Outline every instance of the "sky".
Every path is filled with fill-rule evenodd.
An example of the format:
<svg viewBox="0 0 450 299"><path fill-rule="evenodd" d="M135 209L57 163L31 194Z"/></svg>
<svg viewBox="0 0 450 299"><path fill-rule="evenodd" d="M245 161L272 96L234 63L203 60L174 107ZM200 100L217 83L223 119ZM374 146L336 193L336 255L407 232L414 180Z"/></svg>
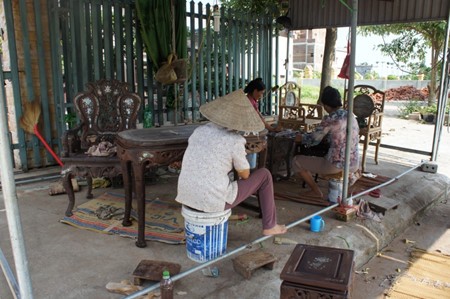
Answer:
<svg viewBox="0 0 450 299"><path fill-rule="evenodd" d="M376 72L377 72L381 75L385 75L390 74L399 75L402 73L393 65L388 65L387 62L392 63L390 56L385 56L378 50L376 46L383 43L382 37L376 36L369 36L367 37L359 35L358 34L356 42L356 52L355 63L358 65L363 63L367 63L369 65L373 65ZM336 49L341 49L346 48L349 28L345 27L346 28L338 28L338 37L336 43ZM387 41L392 40L393 37L385 39Z"/></svg>
<svg viewBox="0 0 450 299"><path fill-rule="evenodd" d="M355 62L357 65L365 62L369 64L374 66L375 71L382 75L386 75L390 74L397 75L401 75L402 73L394 64L388 65L387 62L392 63L392 59L388 56L384 56L381 51L376 48L376 46L383 43L383 39L379 36L374 35L366 37L357 35L356 48L356 53ZM347 43L347 37L349 32L349 28L345 27L346 28L338 28L338 36L336 44L336 49L342 49L346 47ZM394 39L394 36L384 38L388 42ZM430 63L430 55L427 55L426 60L427 63Z"/></svg>

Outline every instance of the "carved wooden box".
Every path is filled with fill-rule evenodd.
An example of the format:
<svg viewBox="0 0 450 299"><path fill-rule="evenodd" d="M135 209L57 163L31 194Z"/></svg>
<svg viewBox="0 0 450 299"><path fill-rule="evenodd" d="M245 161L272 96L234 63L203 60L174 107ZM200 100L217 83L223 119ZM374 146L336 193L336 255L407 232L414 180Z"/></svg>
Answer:
<svg viewBox="0 0 450 299"><path fill-rule="evenodd" d="M299 244L294 250L282 271L280 276L282 280L280 298L285 299L313 299L317 298L326 299L332 299L351 298L351 289L353 261L354 251L328 247L315 246Z"/></svg>

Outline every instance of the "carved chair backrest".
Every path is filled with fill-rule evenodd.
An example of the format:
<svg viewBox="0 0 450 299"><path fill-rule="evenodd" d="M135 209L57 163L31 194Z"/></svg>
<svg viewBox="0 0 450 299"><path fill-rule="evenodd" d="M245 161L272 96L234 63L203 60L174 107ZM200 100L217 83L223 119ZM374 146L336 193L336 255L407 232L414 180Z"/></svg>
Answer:
<svg viewBox="0 0 450 299"><path fill-rule="evenodd" d="M137 115L142 101L139 95L129 91L128 84L114 79L110 80L103 79L98 81L87 84L87 90L76 95L73 102L81 122L81 134L80 139L82 148L87 149L90 145L100 142L99 138L105 137L105 141L113 142L116 134L124 130L136 128Z"/></svg>
<svg viewBox="0 0 450 299"><path fill-rule="evenodd" d="M301 92L301 88L294 82L287 82L282 86L280 87L279 96L280 101L279 102L279 106L298 106L300 103Z"/></svg>
<svg viewBox="0 0 450 299"><path fill-rule="evenodd" d="M366 85L355 85L353 91L354 89L353 97L354 101L353 106L354 113L357 118L361 129L363 126L367 126L370 128L381 127L382 116L384 112L385 98L385 92L379 90L372 86ZM348 102L348 89L346 89L344 93L344 107L347 108Z"/></svg>
<svg viewBox="0 0 450 299"><path fill-rule="evenodd" d="M323 117L323 108L321 105L311 104L304 104L300 102L301 88L294 82L288 82L280 87L280 96L279 115L278 124L282 129L303 130L308 130L309 128L308 119L317 120L321 120Z"/></svg>

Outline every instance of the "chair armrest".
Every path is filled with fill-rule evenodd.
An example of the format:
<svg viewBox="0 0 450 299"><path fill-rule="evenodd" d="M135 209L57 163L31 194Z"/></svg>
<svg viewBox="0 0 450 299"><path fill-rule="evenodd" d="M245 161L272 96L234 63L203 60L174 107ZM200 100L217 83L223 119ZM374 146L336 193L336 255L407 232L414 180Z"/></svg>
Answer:
<svg viewBox="0 0 450 299"><path fill-rule="evenodd" d="M384 113L382 112L374 112L373 114L369 116L367 121L367 125L369 128L380 127L381 127L382 120Z"/></svg>

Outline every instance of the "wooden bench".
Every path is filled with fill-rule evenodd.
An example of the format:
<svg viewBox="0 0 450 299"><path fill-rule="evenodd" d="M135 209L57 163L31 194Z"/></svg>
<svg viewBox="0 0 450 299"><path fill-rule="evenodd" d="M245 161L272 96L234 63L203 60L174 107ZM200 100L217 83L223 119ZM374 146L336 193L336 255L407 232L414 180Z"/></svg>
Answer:
<svg viewBox="0 0 450 299"><path fill-rule="evenodd" d="M114 178L121 174L121 168L120 161L115 153L109 155L105 152L98 151L93 155L88 153L89 149L93 149L101 145L110 144L114 150L117 133L122 131L136 128L137 114L141 106L142 100L137 94L130 92L128 84L114 79L109 80L103 79L98 81L87 84L87 90L76 95L73 102L79 121L79 125L72 129L66 130L62 136L62 155L61 159L64 164L62 169L63 185L68 195L69 203L65 215L70 217L75 203L75 198L71 178L76 177L86 177L88 188L85 198L92 198L92 177L98 177Z"/></svg>

